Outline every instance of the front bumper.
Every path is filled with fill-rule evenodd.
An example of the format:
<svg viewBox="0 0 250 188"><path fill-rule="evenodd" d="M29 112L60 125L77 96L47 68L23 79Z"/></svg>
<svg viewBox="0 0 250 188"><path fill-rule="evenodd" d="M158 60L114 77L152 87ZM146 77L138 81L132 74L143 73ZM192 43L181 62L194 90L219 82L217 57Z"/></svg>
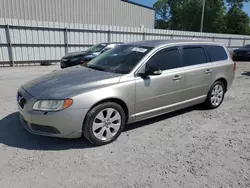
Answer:
<svg viewBox="0 0 250 188"><path fill-rule="evenodd" d="M78 138L82 136L82 127L84 118L88 111L88 109L73 109L69 108L61 111L55 112L48 112L46 113L38 111L32 111L33 105L36 101L36 99L25 91L22 87L19 91L25 99L26 101L23 107L17 103L21 123L22 123L25 128L31 133L40 135L45 136L57 137L68 138Z"/></svg>
<svg viewBox="0 0 250 188"><path fill-rule="evenodd" d="M67 68L68 67L67 62L63 61L61 61L60 64L61 68Z"/></svg>

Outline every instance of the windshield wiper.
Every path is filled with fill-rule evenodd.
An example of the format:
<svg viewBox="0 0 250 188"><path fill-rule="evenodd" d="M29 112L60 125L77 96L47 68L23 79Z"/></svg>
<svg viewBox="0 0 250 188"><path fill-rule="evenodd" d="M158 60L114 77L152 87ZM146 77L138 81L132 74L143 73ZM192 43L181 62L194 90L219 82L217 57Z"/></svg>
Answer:
<svg viewBox="0 0 250 188"><path fill-rule="evenodd" d="M106 71L104 69L99 67L93 66L86 66L89 68L102 71Z"/></svg>

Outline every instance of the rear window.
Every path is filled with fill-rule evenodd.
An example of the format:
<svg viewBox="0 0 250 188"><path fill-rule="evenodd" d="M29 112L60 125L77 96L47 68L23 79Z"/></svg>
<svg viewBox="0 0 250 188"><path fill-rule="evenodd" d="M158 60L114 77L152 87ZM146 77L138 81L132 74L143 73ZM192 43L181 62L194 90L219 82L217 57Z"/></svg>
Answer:
<svg viewBox="0 0 250 188"><path fill-rule="evenodd" d="M216 61L220 61L228 59L227 52L226 54L225 50L222 46L218 46L209 45L205 46L205 47L210 57L212 62Z"/></svg>

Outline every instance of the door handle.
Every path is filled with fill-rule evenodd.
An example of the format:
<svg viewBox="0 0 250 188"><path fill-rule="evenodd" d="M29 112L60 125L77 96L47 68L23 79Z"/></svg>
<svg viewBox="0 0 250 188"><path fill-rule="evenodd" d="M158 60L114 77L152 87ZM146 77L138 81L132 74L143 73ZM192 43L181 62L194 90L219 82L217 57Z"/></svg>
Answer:
<svg viewBox="0 0 250 188"><path fill-rule="evenodd" d="M209 74L213 71L211 69L207 69L205 72L207 74Z"/></svg>
<svg viewBox="0 0 250 188"><path fill-rule="evenodd" d="M173 78L173 80L180 80L182 77L183 76L175 75Z"/></svg>

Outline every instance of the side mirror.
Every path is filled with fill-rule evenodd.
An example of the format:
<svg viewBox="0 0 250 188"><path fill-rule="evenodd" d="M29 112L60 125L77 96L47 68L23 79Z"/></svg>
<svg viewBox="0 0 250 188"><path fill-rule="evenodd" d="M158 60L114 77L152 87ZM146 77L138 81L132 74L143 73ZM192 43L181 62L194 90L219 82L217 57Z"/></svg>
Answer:
<svg viewBox="0 0 250 188"><path fill-rule="evenodd" d="M158 68L152 67L147 67L145 71L145 75L161 75L162 74L162 70Z"/></svg>

